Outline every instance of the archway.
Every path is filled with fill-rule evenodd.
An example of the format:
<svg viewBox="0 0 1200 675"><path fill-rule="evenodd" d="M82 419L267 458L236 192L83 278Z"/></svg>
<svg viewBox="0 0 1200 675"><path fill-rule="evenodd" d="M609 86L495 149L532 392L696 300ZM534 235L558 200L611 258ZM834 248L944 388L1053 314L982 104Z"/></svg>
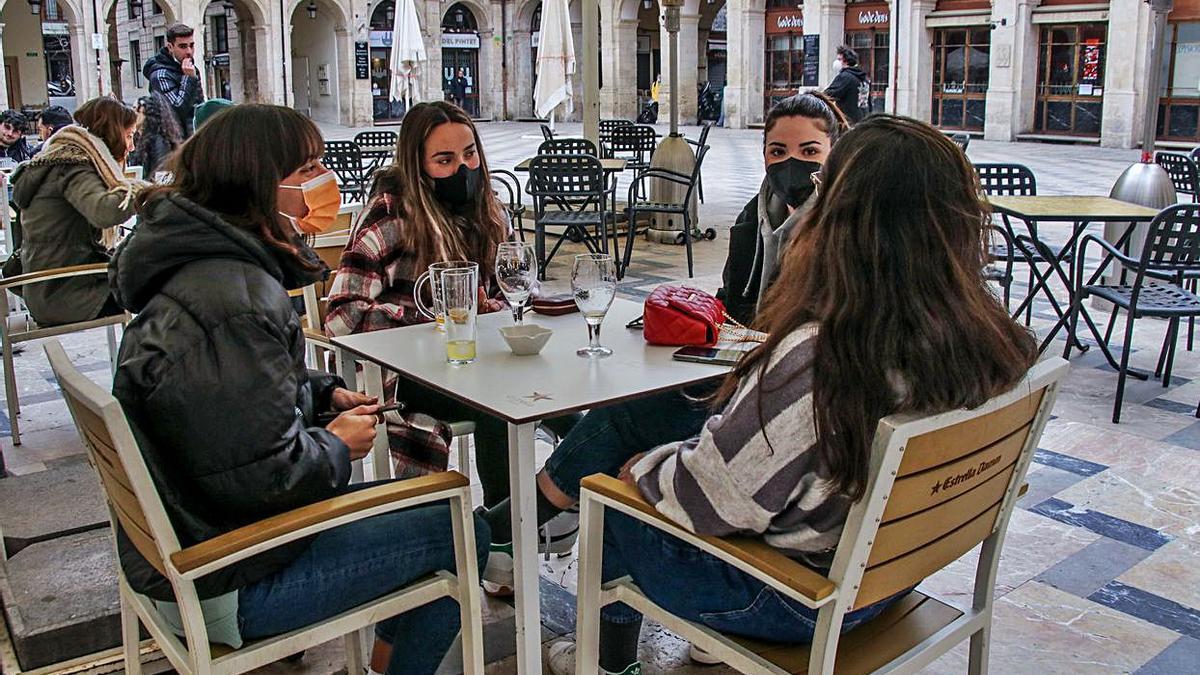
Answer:
<svg viewBox="0 0 1200 675"><path fill-rule="evenodd" d="M200 67L205 96L226 98L238 103L255 102L278 102L270 79L272 70L269 64L280 49L280 34L270 26L267 20L269 14L257 0L215 0L203 6L201 26L196 26L197 58L202 60Z"/></svg>
<svg viewBox="0 0 1200 675"><path fill-rule="evenodd" d="M481 40L478 20L472 8L465 3L460 2L451 6L443 17L441 25L441 52L442 60L441 75L445 97L463 107L470 116L479 118L481 109L480 96L484 81L480 62Z"/></svg>
<svg viewBox="0 0 1200 675"><path fill-rule="evenodd" d="M727 82L728 63L727 20L727 5L725 0L708 0L700 6L700 14L697 45L697 53L699 60L698 81L701 91L697 104L697 116L699 122L717 121L720 117L724 87Z"/></svg>
<svg viewBox="0 0 1200 675"><path fill-rule="evenodd" d="M176 21L171 9L163 3L156 0L144 0L132 2L110 1L105 15L111 88L109 93L131 105L135 104L137 99L149 92L147 79L143 74L144 64L164 47L166 29Z"/></svg>
<svg viewBox="0 0 1200 675"><path fill-rule="evenodd" d="M64 0L45 0L34 14L31 5L20 0L8 0L0 11L0 21L4 26L0 51L4 55L3 82L5 107L30 111L50 105L63 105L72 111L96 82L97 73L94 60L89 62L82 44L83 29L77 9ZM85 71L90 62L91 68Z"/></svg>
<svg viewBox="0 0 1200 675"><path fill-rule="evenodd" d="M293 98L292 106L317 121L336 123L340 121L341 100L349 85L342 70L345 51L348 47L344 16L340 7L328 0L299 0L291 13L291 47L290 51L291 69L289 81Z"/></svg>

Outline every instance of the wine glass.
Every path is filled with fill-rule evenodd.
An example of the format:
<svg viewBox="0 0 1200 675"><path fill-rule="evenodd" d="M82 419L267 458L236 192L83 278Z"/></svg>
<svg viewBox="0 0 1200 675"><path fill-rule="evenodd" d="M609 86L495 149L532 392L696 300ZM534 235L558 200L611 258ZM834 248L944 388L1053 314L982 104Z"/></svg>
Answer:
<svg viewBox="0 0 1200 675"><path fill-rule="evenodd" d="M501 242L498 247L495 263L495 271L497 282L512 310L515 324L519 326L523 324L523 309L537 283L538 267L533 245L525 242Z"/></svg>
<svg viewBox="0 0 1200 675"><path fill-rule="evenodd" d="M572 272L571 283L575 303L583 315L587 324L589 336L589 345L576 351L579 356L601 358L613 354L611 349L601 346L599 339L601 324L615 296L617 279L615 264L609 254L581 254L575 256Z"/></svg>

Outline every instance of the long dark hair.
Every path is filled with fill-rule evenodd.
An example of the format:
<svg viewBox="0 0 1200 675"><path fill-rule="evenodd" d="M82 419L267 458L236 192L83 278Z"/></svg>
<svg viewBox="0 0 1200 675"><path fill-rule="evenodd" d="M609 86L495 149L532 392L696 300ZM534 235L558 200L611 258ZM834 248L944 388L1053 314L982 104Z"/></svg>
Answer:
<svg viewBox="0 0 1200 675"><path fill-rule="evenodd" d="M143 116L141 126L135 139L134 152L145 161L153 139L160 138L166 141L171 152L183 142L182 132L177 118L165 97L157 93L141 97L138 101ZM146 167L150 170L156 167Z"/></svg>
<svg viewBox="0 0 1200 675"><path fill-rule="evenodd" d="M135 125L137 121L136 112L126 104L110 96L100 96L84 103L75 112L74 117L78 124L103 141L115 160L119 162L124 160L128 152L126 141L126 131Z"/></svg>
<svg viewBox="0 0 1200 675"><path fill-rule="evenodd" d="M811 366L816 445L836 487L855 498L861 497L867 484L870 446L879 419L896 412L933 412L977 406L1019 381L1038 356L1033 336L1012 320L981 276L985 261L984 226L991 220L988 206L979 198L978 180L966 158L944 134L921 121L889 115L872 115L844 135L834 147L822 169L822 186L784 256L779 277L767 292L756 326L770 333L767 342L740 362L716 396L717 403L728 402L742 378L758 368L760 378L778 344L791 332L810 322L818 326Z"/></svg>
<svg viewBox="0 0 1200 675"><path fill-rule="evenodd" d="M281 223L277 213L277 190L282 180L305 164L323 155L324 143L318 128L304 115L288 107L258 104L242 104L230 108L208 121L188 139L170 159L167 168L174 173L174 184L144 190L138 197L138 210L142 211L156 200L174 192L225 217L229 223L249 231L275 249L294 258L305 268L313 267L299 253L291 227Z"/></svg>
<svg viewBox="0 0 1200 675"><path fill-rule="evenodd" d="M415 254L417 271L434 262L464 260L478 262L481 270L492 271L497 244L508 239L507 222L490 188L490 175L486 158L478 132L470 118L460 107L447 102L432 102L415 105L406 114L400 131L394 164L377 175L372 201L361 222L373 222L383 217L393 217L403 223L399 234L401 245ZM435 128L447 123L463 124L471 128L480 162L481 191L470 210L464 214L471 226L466 232L453 224L453 215L436 199L433 180L423 172L425 141Z"/></svg>

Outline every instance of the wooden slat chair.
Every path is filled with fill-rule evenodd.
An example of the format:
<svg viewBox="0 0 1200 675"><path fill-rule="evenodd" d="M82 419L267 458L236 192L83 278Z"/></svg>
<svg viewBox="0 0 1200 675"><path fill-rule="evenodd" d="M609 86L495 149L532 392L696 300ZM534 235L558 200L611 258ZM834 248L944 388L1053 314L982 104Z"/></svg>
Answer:
<svg viewBox="0 0 1200 675"><path fill-rule="evenodd" d="M973 410L960 410L928 416L896 415L880 420L872 446L870 479L866 494L849 512L830 573L825 577L757 539L698 536L679 527L644 501L636 488L600 474L584 478L581 496L581 538L577 630L577 673L596 673L600 607L622 601L744 673L915 672L970 636L970 669L973 674L986 671L995 577L1008 522L1068 363L1055 357L1035 365L1018 386ZM819 610L813 645L772 644L725 636L704 626L677 618L645 597L628 576L600 586L605 509L617 510L697 547L750 574L796 602ZM973 605L964 608L915 591L890 606L880 616L840 636L843 615L912 587L983 542L975 577Z"/></svg>
<svg viewBox="0 0 1200 675"><path fill-rule="evenodd" d="M3 353L4 379L7 407L13 444L20 445L19 418L20 409L13 360L13 345L23 342L82 331L106 326L110 361L115 367L117 351L115 326L127 324L131 317L127 312L85 321L41 327L29 319L23 330L16 330L13 319L10 315L9 291L34 284L76 277L96 275L107 276L108 263L95 263L27 273L7 278L0 279L0 347Z"/></svg>
<svg viewBox="0 0 1200 675"><path fill-rule="evenodd" d="M74 368L58 341L47 343L46 352L92 463L100 477L114 524L119 522L135 547L171 584L180 609L186 638L180 641L148 599L132 591L118 563L117 572L120 595L126 674L140 674L139 625L144 626L175 670L186 675L245 672L339 637L345 637L349 673L363 672L360 629L447 595L460 602L463 657L466 672L483 672L481 609L469 486L462 474L449 472L385 484L298 508L182 549L118 401ZM248 643L236 650L210 645L195 586L196 579L256 554L344 524L409 507L444 500L451 504L456 573L441 572L314 625L277 636Z"/></svg>

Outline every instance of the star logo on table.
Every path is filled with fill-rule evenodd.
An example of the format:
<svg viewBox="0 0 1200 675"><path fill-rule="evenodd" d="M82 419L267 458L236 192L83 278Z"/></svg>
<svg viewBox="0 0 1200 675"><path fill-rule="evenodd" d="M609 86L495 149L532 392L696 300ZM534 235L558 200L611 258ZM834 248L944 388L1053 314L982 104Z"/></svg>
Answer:
<svg viewBox="0 0 1200 675"><path fill-rule="evenodd" d="M542 393L535 391L532 394L521 397L531 402L554 400L553 398L547 394Z"/></svg>

